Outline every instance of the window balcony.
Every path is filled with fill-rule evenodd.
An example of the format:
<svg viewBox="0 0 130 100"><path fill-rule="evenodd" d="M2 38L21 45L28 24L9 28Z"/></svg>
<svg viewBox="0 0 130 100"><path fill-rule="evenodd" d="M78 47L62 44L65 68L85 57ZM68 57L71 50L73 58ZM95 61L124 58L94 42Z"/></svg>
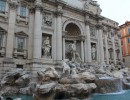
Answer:
<svg viewBox="0 0 130 100"><path fill-rule="evenodd" d="M27 16L23 16L17 15L17 23L24 22L27 26L29 19Z"/></svg>
<svg viewBox="0 0 130 100"><path fill-rule="evenodd" d="M0 47L0 56L3 57L5 56L5 47Z"/></svg>
<svg viewBox="0 0 130 100"><path fill-rule="evenodd" d="M0 11L0 17L4 17L2 18L7 19L8 17L8 12L4 11Z"/></svg>
<svg viewBox="0 0 130 100"><path fill-rule="evenodd" d="M27 58L27 50L26 49L22 49L14 48L14 56L15 58L22 57L25 59Z"/></svg>

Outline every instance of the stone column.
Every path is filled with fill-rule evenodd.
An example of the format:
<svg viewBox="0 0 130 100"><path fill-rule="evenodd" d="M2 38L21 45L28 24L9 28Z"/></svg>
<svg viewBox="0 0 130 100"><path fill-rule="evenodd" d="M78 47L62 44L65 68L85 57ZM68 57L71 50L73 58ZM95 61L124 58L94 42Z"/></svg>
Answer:
<svg viewBox="0 0 130 100"><path fill-rule="evenodd" d="M52 54L54 63L56 63L56 47L57 49L56 44L56 39L57 27L57 21L55 13L54 16L54 34L51 36L53 37L52 40L53 41L52 44Z"/></svg>
<svg viewBox="0 0 130 100"><path fill-rule="evenodd" d="M97 27L96 29L97 37L98 42L97 40L97 60L99 64L100 62L100 46L99 35L98 36L99 32Z"/></svg>
<svg viewBox="0 0 130 100"><path fill-rule="evenodd" d="M61 11L58 10L55 12L56 16L56 24L57 22L56 27L57 25L56 30L56 48L57 46L56 51L56 62L59 63L62 59L62 11ZM58 5L58 9L59 7L60 9L61 10L62 9L61 5L60 7Z"/></svg>
<svg viewBox="0 0 130 100"><path fill-rule="evenodd" d="M82 39L81 42L81 59L84 63L84 44Z"/></svg>
<svg viewBox="0 0 130 100"><path fill-rule="evenodd" d="M16 12L17 4L14 2L10 1L9 4L10 9L9 10L9 17L8 30L7 39L6 52L6 57L8 58L12 58L13 52L14 47L13 49L14 45L14 32L16 17Z"/></svg>
<svg viewBox="0 0 130 100"><path fill-rule="evenodd" d="M41 52L42 38L41 24L41 1L40 0L36 0L35 5L35 16L34 27L34 31L33 44L34 44L33 47L33 58L36 59L40 59L41 57Z"/></svg>
<svg viewBox="0 0 130 100"><path fill-rule="evenodd" d="M85 37L84 46L84 62L87 62L87 39Z"/></svg>
<svg viewBox="0 0 130 100"><path fill-rule="evenodd" d="M28 59L32 59L33 58L33 54L32 56L33 52L33 34L31 34L35 31L33 30L34 28L34 22L35 18L34 17L34 13L33 9L30 9L29 14L29 31L28 44L28 48L27 46L28 54L27 52L28 56Z"/></svg>
<svg viewBox="0 0 130 100"><path fill-rule="evenodd" d="M108 32L106 30L105 35L105 42L106 52L106 56L107 64L109 64L109 55L108 52L109 54L108 49L108 45L107 36Z"/></svg>
<svg viewBox="0 0 130 100"><path fill-rule="evenodd" d="M65 58L65 38L63 38L63 47L62 45L63 49L63 61Z"/></svg>
<svg viewBox="0 0 130 100"><path fill-rule="evenodd" d="M99 37L98 42L99 40L99 45L100 49L99 47L100 51L100 64L103 64L104 62L104 52L103 43L103 39L102 34L103 36L103 29L102 31L103 26L99 24L98 26L97 24L98 33Z"/></svg>
<svg viewBox="0 0 130 100"><path fill-rule="evenodd" d="M122 52L121 39L121 35L122 34L118 33L118 39L119 45L120 55L119 55L121 62L123 60L122 57Z"/></svg>
<svg viewBox="0 0 130 100"><path fill-rule="evenodd" d="M114 64L116 64L116 58L117 60L116 56L115 45L115 44L114 31L113 33L112 31L112 41L113 53L114 60Z"/></svg>
<svg viewBox="0 0 130 100"><path fill-rule="evenodd" d="M86 59L89 64L90 63L92 62L91 51L91 43L90 30L89 26L90 22L89 21L85 21L85 34L87 38L85 42L87 43L85 43L87 46L86 50L87 49L85 52L85 61ZM86 58L86 57L87 57L88 58Z"/></svg>

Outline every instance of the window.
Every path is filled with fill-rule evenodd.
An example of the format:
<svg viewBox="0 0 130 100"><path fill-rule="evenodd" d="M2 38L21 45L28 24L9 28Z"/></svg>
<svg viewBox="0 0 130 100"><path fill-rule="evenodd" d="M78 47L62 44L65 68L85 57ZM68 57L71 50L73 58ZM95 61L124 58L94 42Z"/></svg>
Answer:
<svg viewBox="0 0 130 100"><path fill-rule="evenodd" d="M110 40L111 38L111 34L109 32L108 37Z"/></svg>
<svg viewBox="0 0 130 100"><path fill-rule="evenodd" d="M128 34L130 34L130 27L128 30Z"/></svg>
<svg viewBox="0 0 130 100"><path fill-rule="evenodd" d="M113 49L111 47L109 50L108 48L109 54L109 59L113 59Z"/></svg>
<svg viewBox="0 0 130 100"><path fill-rule="evenodd" d="M23 52L25 43L25 38L23 37L17 37L17 48L18 52Z"/></svg>
<svg viewBox="0 0 130 100"><path fill-rule="evenodd" d="M6 5L6 1L4 0L0 0L0 12L5 12Z"/></svg>
<svg viewBox="0 0 130 100"><path fill-rule="evenodd" d="M17 65L16 68L23 69L23 65Z"/></svg>
<svg viewBox="0 0 130 100"><path fill-rule="evenodd" d="M123 41L121 41L121 45L123 45Z"/></svg>
<svg viewBox="0 0 130 100"><path fill-rule="evenodd" d="M25 6L21 6L20 9L20 16L22 17L26 17L26 7Z"/></svg>
<svg viewBox="0 0 130 100"><path fill-rule="evenodd" d="M130 38L128 38L128 43L130 43Z"/></svg>

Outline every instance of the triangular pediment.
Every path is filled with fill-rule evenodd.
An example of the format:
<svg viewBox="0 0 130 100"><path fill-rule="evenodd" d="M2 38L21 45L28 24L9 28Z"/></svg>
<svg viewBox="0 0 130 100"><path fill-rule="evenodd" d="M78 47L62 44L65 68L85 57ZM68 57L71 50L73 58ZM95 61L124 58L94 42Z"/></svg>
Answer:
<svg viewBox="0 0 130 100"><path fill-rule="evenodd" d="M4 33L8 32L6 30L0 27L0 32Z"/></svg>

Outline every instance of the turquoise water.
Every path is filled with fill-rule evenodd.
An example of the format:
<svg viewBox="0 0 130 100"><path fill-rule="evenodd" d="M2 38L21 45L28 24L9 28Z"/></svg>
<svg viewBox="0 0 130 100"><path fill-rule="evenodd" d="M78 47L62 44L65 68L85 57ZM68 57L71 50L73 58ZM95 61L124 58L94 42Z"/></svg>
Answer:
<svg viewBox="0 0 130 100"><path fill-rule="evenodd" d="M12 99L21 98L21 100L33 100L33 97L30 95L16 95L12 96L7 96L8 97L11 97ZM5 100L6 96L4 98Z"/></svg>
<svg viewBox="0 0 130 100"><path fill-rule="evenodd" d="M93 94L91 99L89 100L130 100L130 90L126 90L128 91L123 91L118 93L108 94ZM12 98L14 99L19 98L21 98L21 100L33 100L32 96L28 95L16 95L14 96L7 96Z"/></svg>
<svg viewBox="0 0 130 100"><path fill-rule="evenodd" d="M95 94L91 96L93 97L89 100L130 100L130 90L126 91L123 91L119 93L107 94Z"/></svg>

